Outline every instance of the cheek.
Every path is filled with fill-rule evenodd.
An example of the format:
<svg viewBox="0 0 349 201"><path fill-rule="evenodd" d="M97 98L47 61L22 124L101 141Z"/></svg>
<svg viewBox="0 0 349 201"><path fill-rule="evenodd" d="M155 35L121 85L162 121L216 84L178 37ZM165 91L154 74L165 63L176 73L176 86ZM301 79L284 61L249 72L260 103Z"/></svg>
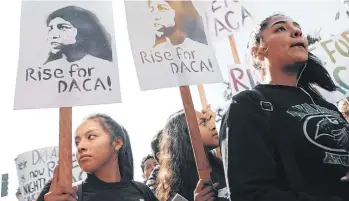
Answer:
<svg viewBox="0 0 349 201"><path fill-rule="evenodd" d="M210 139L209 132L207 128L203 126L199 126L200 134L203 141L205 141L206 139L206 141Z"/></svg>
<svg viewBox="0 0 349 201"><path fill-rule="evenodd" d="M64 43L67 44L72 44L76 43L77 29L73 28L75 29L68 30L70 31L65 31L63 35L64 35Z"/></svg>
<svg viewBox="0 0 349 201"><path fill-rule="evenodd" d="M164 23L168 26L174 26L175 24L175 12L172 10L170 10L163 13L163 15Z"/></svg>

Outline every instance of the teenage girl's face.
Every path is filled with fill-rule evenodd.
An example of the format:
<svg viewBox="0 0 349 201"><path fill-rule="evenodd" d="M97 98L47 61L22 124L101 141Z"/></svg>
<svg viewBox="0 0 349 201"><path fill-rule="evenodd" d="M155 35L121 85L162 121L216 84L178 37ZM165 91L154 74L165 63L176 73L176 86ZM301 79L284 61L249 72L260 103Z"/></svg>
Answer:
<svg viewBox="0 0 349 201"><path fill-rule="evenodd" d="M78 128L76 132L75 141L77 147L77 151L76 156L80 167L83 171L92 173L100 170L107 165L115 161L117 151L114 150L121 148L120 141L117 145L116 142L112 143L110 134L106 132L97 120L87 120L81 124Z"/></svg>
<svg viewBox="0 0 349 201"><path fill-rule="evenodd" d="M261 60L267 60L271 67L278 68L282 68L288 65L292 64L296 62L302 62L307 61L308 57L308 44L307 40L303 37L303 33L299 24L286 16L277 16L270 19L268 23L267 27L262 33L262 43L257 47L253 49L253 54Z"/></svg>
<svg viewBox="0 0 349 201"><path fill-rule="evenodd" d="M208 113L204 114L200 112L196 112L196 115L202 140L204 145L215 148L219 146L219 137L216 129L215 120L216 115L214 112L210 111Z"/></svg>

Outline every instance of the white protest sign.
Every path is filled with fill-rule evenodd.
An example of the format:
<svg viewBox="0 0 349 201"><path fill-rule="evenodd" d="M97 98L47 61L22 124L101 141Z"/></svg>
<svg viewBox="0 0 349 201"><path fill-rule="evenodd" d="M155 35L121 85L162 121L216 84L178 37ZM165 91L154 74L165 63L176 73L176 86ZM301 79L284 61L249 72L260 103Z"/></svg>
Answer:
<svg viewBox="0 0 349 201"><path fill-rule="evenodd" d="M20 45L14 109L48 108L67 107L82 105L103 104L121 102L120 88L114 36L114 25L112 5L112 1L23 1L21 12Z"/></svg>
<svg viewBox="0 0 349 201"><path fill-rule="evenodd" d="M203 20L197 9L200 2L194 3L191 1L172 1L150 0L148 1L125 1L126 12L130 41L141 90L145 90L198 84L223 82L223 79L211 43L207 35Z"/></svg>
<svg viewBox="0 0 349 201"><path fill-rule="evenodd" d="M36 197L40 192L49 179L53 177L53 172L54 168L57 164L59 159L58 157L59 151L59 147L47 147L45 148L29 151L19 155L15 160L17 170L17 174L19 181L19 186L21 194L21 199L27 201L34 201ZM73 155L72 161L73 169L73 182L79 181L85 179L86 175L79 167L74 153Z"/></svg>
<svg viewBox="0 0 349 201"><path fill-rule="evenodd" d="M260 76L259 76L257 71L250 67L249 67L245 64L236 64L228 66L228 68L229 80L231 85L232 95L235 95L242 91L251 89L258 84L261 83Z"/></svg>
<svg viewBox="0 0 349 201"><path fill-rule="evenodd" d="M348 10L349 8L349 0L342 0L343 3Z"/></svg>
<svg viewBox="0 0 349 201"><path fill-rule="evenodd" d="M252 15L252 11L249 8L247 3L241 0L210 0L206 10L207 20L209 30L212 40L218 40L229 36L235 33L245 29L250 30L254 26L255 16Z"/></svg>
<svg viewBox="0 0 349 201"><path fill-rule="evenodd" d="M334 103L346 97L349 97L349 29L330 38L323 39L319 42L309 47L309 51L316 55L324 63L325 67L338 88L336 92L331 93L321 90L321 91L326 99L331 102Z"/></svg>

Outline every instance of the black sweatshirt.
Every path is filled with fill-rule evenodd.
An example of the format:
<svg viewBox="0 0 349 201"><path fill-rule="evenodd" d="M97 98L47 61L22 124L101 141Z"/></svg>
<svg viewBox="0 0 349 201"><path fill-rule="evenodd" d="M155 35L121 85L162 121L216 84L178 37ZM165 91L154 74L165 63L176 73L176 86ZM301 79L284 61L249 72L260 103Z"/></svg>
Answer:
<svg viewBox="0 0 349 201"><path fill-rule="evenodd" d="M230 107L223 120L220 132L220 140L226 177L230 192L231 201L330 201L334 200L349 201L349 182L341 182L340 180L349 170L349 152L345 150L349 144L349 125L336 107L320 98L313 97L315 105L307 94L299 88L287 86L269 85L259 85L255 88L269 100L274 108L269 119L260 104L260 96L253 91L244 91L233 97ZM290 161L291 156L295 159L294 164L298 169L299 175L287 175L287 170L283 167L284 161ZM289 184L289 178L301 177L303 183L298 191L291 191ZM290 157L281 158L280 146L288 145L285 150L291 153ZM269 137L279 135L275 137Z"/></svg>
<svg viewBox="0 0 349 201"><path fill-rule="evenodd" d="M78 201L158 201L157 199L148 187L144 184L137 181L137 187L131 183L136 183L135 181L124 181L112 183L107 183L99 179L95 176L89 173L87 179L83 182L82 187L82 197L79 197ZM37 201L44 201L43 197L49 190L51 181L49 182L45 187L38 197ZM147 193L147 195L143 195L142 191Z"/></svg>

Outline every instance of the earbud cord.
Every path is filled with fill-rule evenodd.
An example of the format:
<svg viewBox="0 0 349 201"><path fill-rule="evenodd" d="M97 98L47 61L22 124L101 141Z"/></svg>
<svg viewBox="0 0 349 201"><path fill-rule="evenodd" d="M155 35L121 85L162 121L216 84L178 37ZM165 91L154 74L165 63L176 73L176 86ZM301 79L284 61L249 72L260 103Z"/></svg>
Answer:
<svg viewBox="0 0 349 201"><path fill-rule="evenodd" d="M296 82L296 87L300 88L304 93L308 95L308 96L311 100L314 105L316 106L316 110L324 116L330 123L335 124L335 122L333 121L321 111L319 107L315 102L312 97L307 91L303 89L301 85L300 86L299 81L303 73L305 68L307 67L307 63L306 63L301 72Z"/></svg>

